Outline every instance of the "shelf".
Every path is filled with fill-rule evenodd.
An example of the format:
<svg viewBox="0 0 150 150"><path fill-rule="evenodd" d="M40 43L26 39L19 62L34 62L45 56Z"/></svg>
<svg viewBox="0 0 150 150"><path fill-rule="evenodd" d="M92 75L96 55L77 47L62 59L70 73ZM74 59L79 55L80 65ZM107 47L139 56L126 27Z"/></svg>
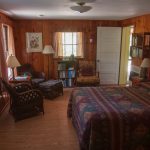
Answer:
<svg viewBox="0 0 150 150"><path fill-rule="evenodd" d="M133 45L130 47L139 48L143 48L143 46L137 46Z"/></svg>
<svg viewBox="0 0 150 150"><path fill-rule="evenodd" d="M74 87L75 83L76 75L76 61L59 61L58 64L58 70L57 68L58 75L58 79L62 80L64 88L65 87Z"/></svg>
<svg viewBox="0 0 150 150"><path fill-rule="evenodd" d="M69 70L67 69L63 70L56 70L59 71L67 71ZM74 71L76 69L70 69L69 71Z"/></svg>
<svg viewBox="0 0 150 150"><path fill-rule="evenodd" d="M150 32L147 32L143 33L133 33L132 36L132 46L130 48L130 56L133 58L137 58L142 59L146 57L150 57Z"/></svg>
<svg viewBox="0 0 150 150"><path fill-rule="evenodd" d="M67 77L61 78L61 77L58 79L75 79L76 77L69 78Z"/></svg>

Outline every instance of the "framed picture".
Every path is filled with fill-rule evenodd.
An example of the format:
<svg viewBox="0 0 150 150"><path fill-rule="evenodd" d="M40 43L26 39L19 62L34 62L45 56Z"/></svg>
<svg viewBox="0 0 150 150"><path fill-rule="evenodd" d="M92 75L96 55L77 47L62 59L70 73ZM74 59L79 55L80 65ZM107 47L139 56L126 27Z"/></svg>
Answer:
<svg viewBox="0 0 150 150"><path fill-rule="evenodd" d="M26 49L28 53L35 52L42 52L42 47L43 49L42 44L42 33L26 33Z"/></svg>

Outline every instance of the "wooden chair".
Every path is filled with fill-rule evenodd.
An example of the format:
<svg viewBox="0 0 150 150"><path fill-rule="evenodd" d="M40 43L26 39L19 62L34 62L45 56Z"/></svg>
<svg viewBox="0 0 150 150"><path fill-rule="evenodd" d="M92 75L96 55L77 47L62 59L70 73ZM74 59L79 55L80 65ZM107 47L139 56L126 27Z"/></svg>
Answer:
<svg viewBox="0 0 150 150"><path fill-rule="evenodd" d="M79 60L78 65L78 73L76 81L76 85L79 86L99 86L100 84L99 72L96 72L96 63L95 61Z"/></svg>
<svg viewBox="0 0 150 150"><path fill-rule="evenodd" d="M12 86L8 83L5 80L1 79L3 84L5 88L9 94L11 99L10 106L10 110L12 114L14 117L15 121L22 119L38 114L39 112L43 112L44 115L43 99L43 96L39 90L32 89L32 88L29 84L23 83L17 84L13 86Z"/></svg>

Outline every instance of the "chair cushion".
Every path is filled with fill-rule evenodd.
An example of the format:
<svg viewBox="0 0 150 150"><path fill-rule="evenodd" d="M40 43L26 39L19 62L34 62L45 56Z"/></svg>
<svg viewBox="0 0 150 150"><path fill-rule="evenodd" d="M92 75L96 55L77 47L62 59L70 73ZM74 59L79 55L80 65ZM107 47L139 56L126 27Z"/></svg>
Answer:
<svg viewBox="0 0 150 150"><path fill-rule="evenodd" d="M100 81L98 77L96 76L81 76L77 78L77 83L99 83Z"/></svg>

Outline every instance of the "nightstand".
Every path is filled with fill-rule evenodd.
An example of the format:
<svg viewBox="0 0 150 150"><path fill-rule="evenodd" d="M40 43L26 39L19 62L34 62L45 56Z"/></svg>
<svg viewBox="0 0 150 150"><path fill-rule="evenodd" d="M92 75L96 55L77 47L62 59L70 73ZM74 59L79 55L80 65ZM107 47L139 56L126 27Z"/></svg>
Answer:
<svg viewBox="0 0 150 150"><path fill-rule="evenodd" d="M132 86L136 86L140 84L140 82L149 82L150 80L141 78L138 76L133 77L131 78Z"/></svg>

